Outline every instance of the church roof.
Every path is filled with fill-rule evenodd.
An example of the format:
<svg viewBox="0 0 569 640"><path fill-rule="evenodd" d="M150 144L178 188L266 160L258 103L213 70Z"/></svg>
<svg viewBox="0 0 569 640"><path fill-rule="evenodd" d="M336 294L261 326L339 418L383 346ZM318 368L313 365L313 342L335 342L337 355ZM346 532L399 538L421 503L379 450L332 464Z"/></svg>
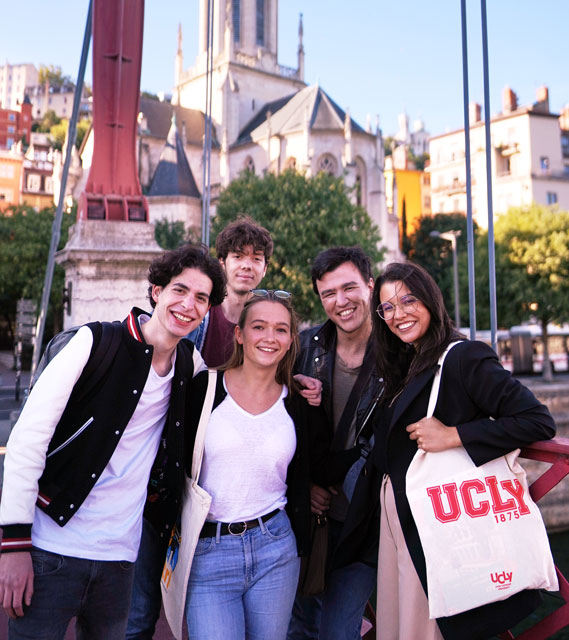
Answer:
<svg viewBox="0 0 569 640"><path fill-rule="evenodd" d="M267 135L269 127L268 118L270 113L270 130L272 135L286 134L303 129L307 120L311 131L322 130L344 130L346 114L328 95L319 85L307 87L292 95L265 104L256 116L244 127L233 146L247 143ZM352 132L366 132L350 117Z"/></svg>
<svg viewBox="0 0 569 640"><path fill-rule="evenodd" d="M181 195L195 197L200 197L194 178L185 153L183 143L177 129L176 118L173 116L167 139L152 180L148 196L164 196Z"/></svg>
<svg viewBox="0 0 569 640"><path fill-rule="evenodd" d="M153 99L141 97L139 110L146 119L147 129L146 134L157 138L166 139L171 127L172 116L175 116L178 131L181 135L184 127L187 142L201 147L203 143L205 117L201 111L182 107L168 102L163 102ZM213 127L213 138L212 143L214 147L219 146L215 136L215 127Z"/></svg>

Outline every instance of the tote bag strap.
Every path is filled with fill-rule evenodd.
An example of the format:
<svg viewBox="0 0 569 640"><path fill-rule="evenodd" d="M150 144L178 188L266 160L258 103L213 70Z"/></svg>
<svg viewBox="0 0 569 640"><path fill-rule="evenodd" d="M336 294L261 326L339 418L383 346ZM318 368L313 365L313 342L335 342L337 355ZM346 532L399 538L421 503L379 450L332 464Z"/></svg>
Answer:
<svg viewBox="0 0 569 640"><path fill-rule="evenodd" d="M428 418L432 417L437 403L442 372L443 364L450 350L461 341L454 341L449 344L446 349L440 357L438 361L438 367L434 377L429 399L429 401L426 416Z"/></svg>
<svg viewBox="0 0 569 640"><path fill-rule="evenodd" d="M206 430L212 410L215 393L217 377L217 370L213 369L208 369L208 384L206 393L195 438L192 459L192 479L198 481L201 469L204 451Z"/></svg>

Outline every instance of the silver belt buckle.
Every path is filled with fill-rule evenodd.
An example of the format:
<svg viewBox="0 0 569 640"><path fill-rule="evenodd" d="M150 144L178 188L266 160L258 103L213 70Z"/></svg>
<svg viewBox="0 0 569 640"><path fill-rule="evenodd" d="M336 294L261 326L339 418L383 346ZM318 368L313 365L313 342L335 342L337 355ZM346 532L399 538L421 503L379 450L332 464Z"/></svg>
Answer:
<svg viewBox="0 0 569 640"><path fill-rule="evenodd" d="M228 526L228 533L233 536L239 536L244 534L247 530L247 522L243 521L244 522L233 523L229 523ZM239 525L243 527L242 531L238 532L233 532L232 530L232 526L234 525Z"/></svg>

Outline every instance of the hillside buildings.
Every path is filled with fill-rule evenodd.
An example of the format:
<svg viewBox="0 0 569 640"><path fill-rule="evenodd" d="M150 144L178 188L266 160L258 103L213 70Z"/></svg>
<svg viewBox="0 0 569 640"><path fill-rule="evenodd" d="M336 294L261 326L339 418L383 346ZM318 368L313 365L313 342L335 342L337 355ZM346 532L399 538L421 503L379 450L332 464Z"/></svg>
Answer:
<svg viewBox="0 0 569 640"><path fill-rule="evenodd" d="M506 86L502 93L502 111L491 119L491 149L493 206L496 216L514 206L526 206L535 201L540 204L557 205L562 209L569 210L569 107L565 108L561 115L550 112L548 87L540 87L537 91L535 104L521 107L513 90ZM466 212L466 179L464 130L458 130L430 138L431 209L433 213ZM482 120L480 104L470 104L472 201L473 217L483 227L487 226L487 198L485 144L485 126Z"/></svg>

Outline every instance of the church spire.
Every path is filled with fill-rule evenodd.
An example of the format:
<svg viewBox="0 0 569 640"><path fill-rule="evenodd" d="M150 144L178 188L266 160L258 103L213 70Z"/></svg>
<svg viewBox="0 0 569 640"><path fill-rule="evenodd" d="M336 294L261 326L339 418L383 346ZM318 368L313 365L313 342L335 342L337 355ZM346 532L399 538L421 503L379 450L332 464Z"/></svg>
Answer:
<svg viewBox="0 0 569 640"><path fill-rule="evenodd" d="M298 57L297 76L299 80L304 81L304 59L303 36L303 14L300 12L298 36L299 37L298 52Z"/></svg>
<svg viewBox="0 0 569 640"><path fill-rule="evenodd" d="M177 91L181 83L183 71L183 56L182 33L182 27L180 22L178 28L178 44L175 65L175 87Z"/></svg>

